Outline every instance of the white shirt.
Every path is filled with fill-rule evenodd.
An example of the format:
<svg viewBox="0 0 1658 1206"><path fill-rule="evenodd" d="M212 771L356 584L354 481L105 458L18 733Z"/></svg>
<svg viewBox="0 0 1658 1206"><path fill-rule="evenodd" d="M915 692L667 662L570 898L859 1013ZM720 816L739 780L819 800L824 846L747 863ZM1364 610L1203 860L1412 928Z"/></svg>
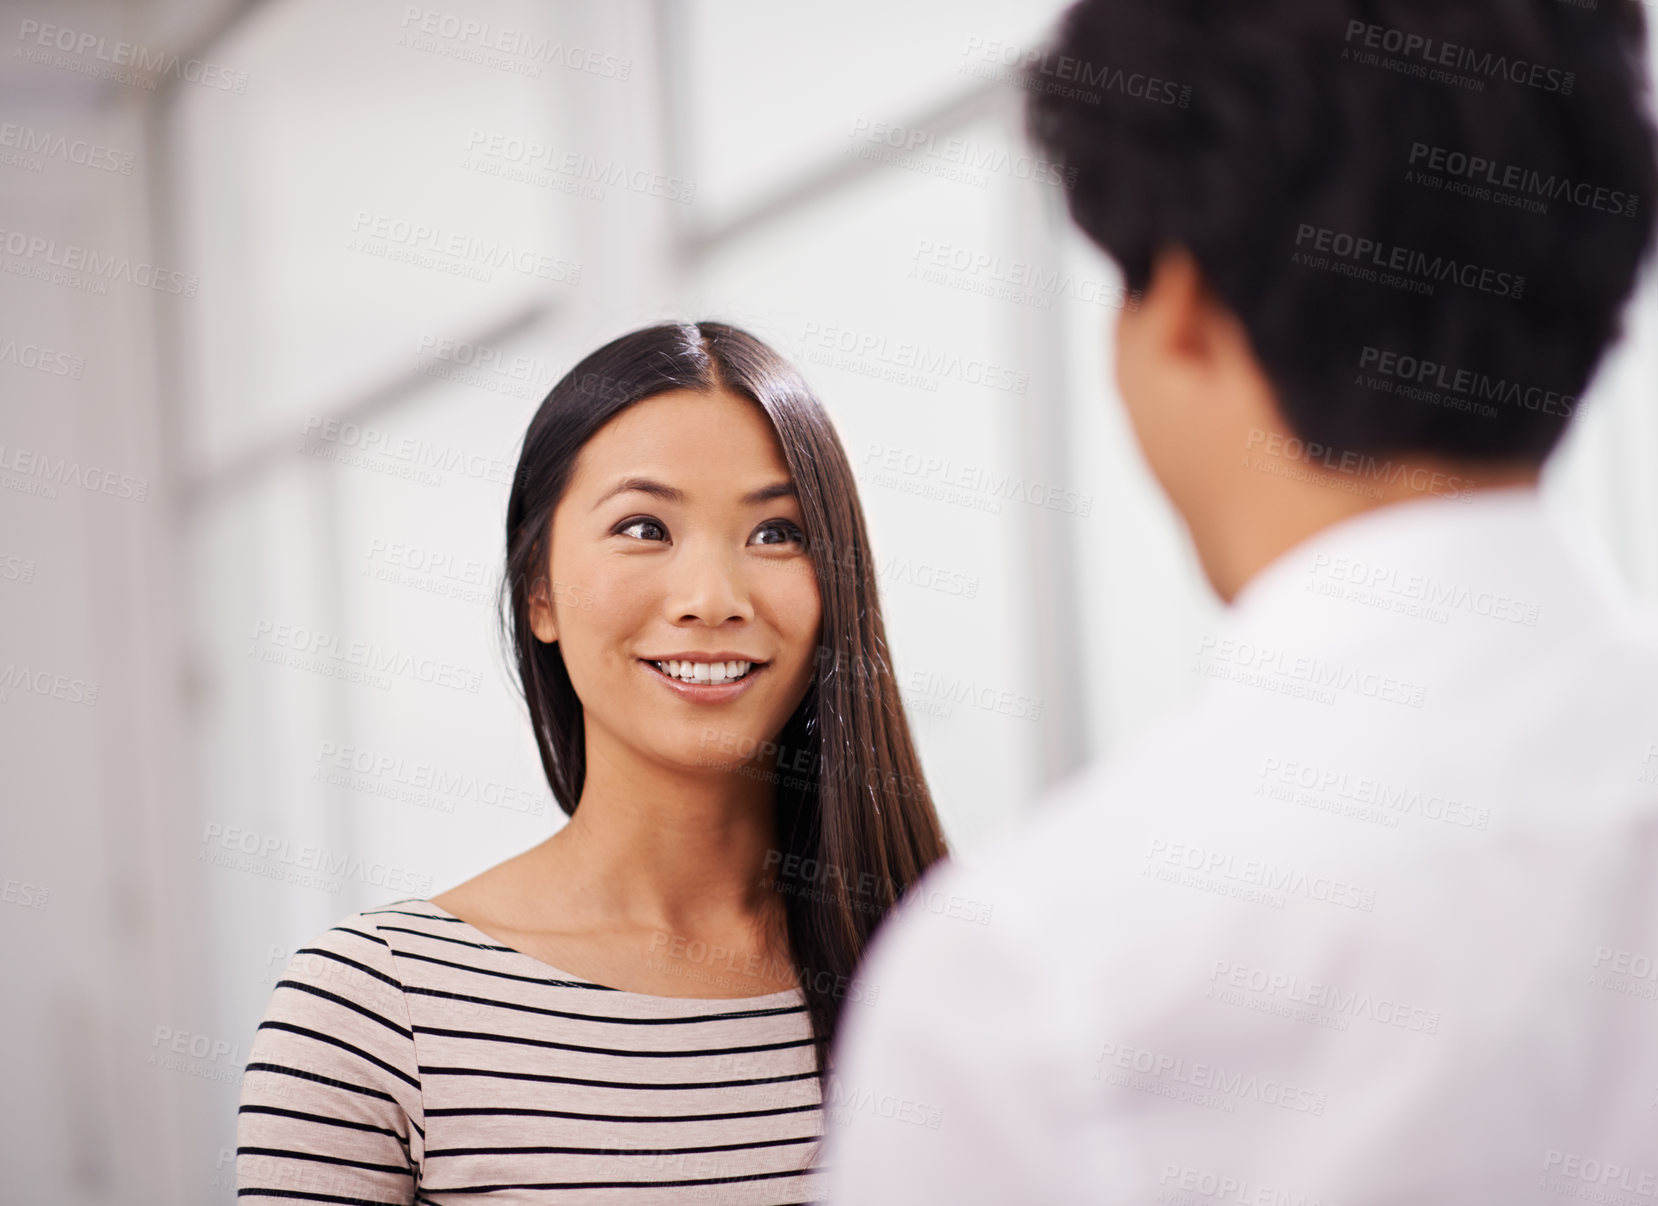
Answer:
<svg viewBox="0 0 1658 1206"><path fill-rule="evenodd" d="M1320 532L1261 571L1194 652L1191 671L1206 678L1193 708L1130 758L1091 767L1056 790L1014 834L972 865L940 864L878 937L860 975L876 1002L849 1004L826 1099L825 1163L835 1206L930 1203L1259 1204L1658 1202L1658 638L1649 619L1621 601L1605 568L1580 556L1532 489L1388 505Z"/></svg>

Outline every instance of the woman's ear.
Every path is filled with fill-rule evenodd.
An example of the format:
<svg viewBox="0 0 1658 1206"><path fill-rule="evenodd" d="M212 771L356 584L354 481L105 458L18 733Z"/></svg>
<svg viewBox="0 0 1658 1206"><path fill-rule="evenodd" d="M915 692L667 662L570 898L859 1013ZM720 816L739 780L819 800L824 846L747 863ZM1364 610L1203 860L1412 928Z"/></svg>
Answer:
<svg viewBox="0 0 1658 1206"><path fill-rule="evenodd" d="M529 601L529 616L530 626L537 639L544 643L554 643L558 639L554 612L547 589L547 579L543 576L536 579L531 586Z"/></svg>

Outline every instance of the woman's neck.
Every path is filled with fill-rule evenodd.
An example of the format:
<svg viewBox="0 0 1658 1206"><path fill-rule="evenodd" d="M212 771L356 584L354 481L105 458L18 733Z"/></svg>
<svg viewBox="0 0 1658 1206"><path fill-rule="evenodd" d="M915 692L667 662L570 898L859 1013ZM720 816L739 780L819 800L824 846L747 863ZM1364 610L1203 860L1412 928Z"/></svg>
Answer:
<svg viewBox="0 0 1658 1206"><path fill-rule="evenodd" d="M775 893L763 885L779 857L773 785L763 772L690 772L642 759L636 751L589 730L583 792L577 809L566 826L535 851L542 871L570 890L560 893L599 923L693 935L727 928L734 924L772 919L778 904Z"/></svg>

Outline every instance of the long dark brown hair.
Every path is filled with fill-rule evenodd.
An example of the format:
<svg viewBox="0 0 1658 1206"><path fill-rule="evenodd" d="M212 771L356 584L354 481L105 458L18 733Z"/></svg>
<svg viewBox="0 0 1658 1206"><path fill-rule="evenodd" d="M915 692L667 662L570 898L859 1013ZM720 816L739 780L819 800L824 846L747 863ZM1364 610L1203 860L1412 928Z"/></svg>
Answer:
<svg viewBox="0 0 1658 1206"><path fill-rule="evenodd" d="M803 514L807 546L819 585L823 618L814 675L799 706L772 742L795 773L774 776L779 850L767 855L769 884L782 894L789 942L811 1018L820 1073L824 1069L843 1003L861 994L854 971L875 928L907 888L947 850L908 727L888 650L867 531L849 461L822 405L795 367L754 336L721 322L666 323L628 333L591 353L554 385L528 426L508 505L502 615L546 777L562 810L574 815L585 779L584 717L557 643L541 643L530 628L530 599L546 587L546 537L580 450L605 423L631 405L664 392L724 390L759 404L777 432Z"/></svg>

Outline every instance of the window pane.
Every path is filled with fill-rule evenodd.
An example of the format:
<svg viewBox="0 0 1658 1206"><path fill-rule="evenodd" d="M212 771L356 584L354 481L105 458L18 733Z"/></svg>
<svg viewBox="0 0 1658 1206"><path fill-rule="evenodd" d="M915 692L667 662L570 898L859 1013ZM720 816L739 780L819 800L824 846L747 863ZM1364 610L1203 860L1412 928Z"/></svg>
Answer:
<svg viewBox="0 0 1658 1206"><path fill-rule="evenodd" d="M248 72L243 96L190 88L180 114L183 259L200 267L201 291L189 315L191 463L216 467L252 445L296 437L306 419L407 369L414 360L411 332L479 330L533 298L569 294L577 258L548 193L468 167L475 134L544 130L552 74L536 78L453 56L456 40L404 25L405 5L329 5L322 0L265 5L215 54ZM540 32L538 5L480 5L479 18Z"/></svg>
<svg viewBox="0 0 1658 1206"><path fill-rule="evenodd" d="M1058 0L1016 3L1011 0L858 0L832 5L788 5L759 0L695 0L664 7L683 12L678 68L686 73L687 107L680 129L698 185L698 216L719 223L819 165L845 156L853 149L852 132L879 123L901 123L980 83L982 75L1005 73L1007 59L1041 41L1053 16L1066 6Z"/></svg>

